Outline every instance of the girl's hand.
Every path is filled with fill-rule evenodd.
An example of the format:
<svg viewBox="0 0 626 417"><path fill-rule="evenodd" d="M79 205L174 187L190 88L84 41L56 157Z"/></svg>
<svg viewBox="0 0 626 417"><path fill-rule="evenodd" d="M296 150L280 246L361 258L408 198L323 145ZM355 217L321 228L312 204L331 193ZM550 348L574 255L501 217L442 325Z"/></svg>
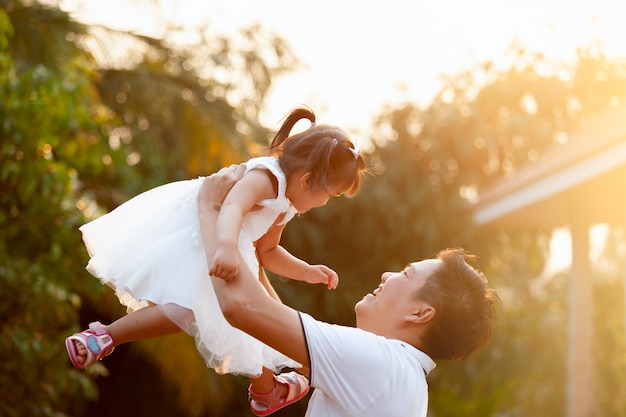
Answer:
<svg viewBox="0 0 626 417"><path fill-rule="evenodd" d="M327 285L329 290L337 287L339 278L337 273L333 270L324 265L310 265L304 278L305 282L312 284L322 283Z"/></svg>
<svg viewBox="0 0 626 417"><path fill-rule="evenodd" d="M215 254L209 269L209 275L217 277L226 281L230 281L236 277L238 273L239 260L237 248L231 248L219 247Z"/></svg>

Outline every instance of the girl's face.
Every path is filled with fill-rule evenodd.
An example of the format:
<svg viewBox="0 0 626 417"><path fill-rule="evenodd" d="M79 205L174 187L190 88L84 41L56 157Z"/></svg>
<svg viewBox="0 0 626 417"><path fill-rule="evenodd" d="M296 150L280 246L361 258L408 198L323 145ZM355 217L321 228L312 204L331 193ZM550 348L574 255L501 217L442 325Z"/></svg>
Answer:
<svg viewBox="0 0 626 417"><path fill-rule="evenodd" d="M324 206L331 197L338 197L348 189L346 187L335 185L329 185L327 191L320 187L315 186L311 190L310 183L310 174L295 173L290 176L287 181L286 196L299 213L304 213L314 208Z"/></svg>

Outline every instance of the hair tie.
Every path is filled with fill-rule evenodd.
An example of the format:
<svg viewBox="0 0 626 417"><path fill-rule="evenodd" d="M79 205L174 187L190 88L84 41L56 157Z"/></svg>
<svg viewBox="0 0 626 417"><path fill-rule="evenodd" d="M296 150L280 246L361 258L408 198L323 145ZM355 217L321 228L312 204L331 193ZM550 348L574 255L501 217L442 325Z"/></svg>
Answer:
<svg viewBox="0 0 626 417"><path fill-rule="evenodd" d="M336 138L333 138L331 144L331 149L333 149L337 146L338 142Z"/></svg>
<svg viewBox="0 0 626 417"><path fill-rule="evenodd" d="M355 159L358 159L360 150L358 146L355 142L353 142L351 147L348 148L352 153Z"/></svg>
<svg viewBox="0 0 626 417"><path fill-rule="evenodd" d="M315 127L316 126L316 122L311 122L310 127L311 128Z"/></svg>

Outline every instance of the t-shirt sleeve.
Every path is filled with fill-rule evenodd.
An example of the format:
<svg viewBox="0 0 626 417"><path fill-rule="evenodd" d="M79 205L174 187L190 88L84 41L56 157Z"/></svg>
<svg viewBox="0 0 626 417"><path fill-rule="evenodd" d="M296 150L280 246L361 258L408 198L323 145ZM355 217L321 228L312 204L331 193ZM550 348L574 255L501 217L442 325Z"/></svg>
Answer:
<svg viewBox="0 0 626 417"><path fill-rule="evenodd" d="M381 376L386 375L385 368L388 363L387 352L380 336L355 328L330 324L315 320L308 314L300 313L309 352L311 377L311 386L322 391L329 400L333 400L343 408L350 410L360 409L367 403L376 399L381 390L385 385L385 381L381 381Z"/></svg>

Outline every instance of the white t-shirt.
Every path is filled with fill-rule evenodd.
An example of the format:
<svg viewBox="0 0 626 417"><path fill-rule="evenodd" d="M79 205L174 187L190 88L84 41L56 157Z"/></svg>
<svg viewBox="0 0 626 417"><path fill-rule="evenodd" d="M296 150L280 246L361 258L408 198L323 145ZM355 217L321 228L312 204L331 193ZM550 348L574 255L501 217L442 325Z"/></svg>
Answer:
<svg viewBox="0 0 626 417"><path fill-rule="evenodd" d="M315 389L309 401L306 417L423 417L427 416L428 396L427 375L436 365L429 356L405 342L386 338L360 329L330 324L315 320L308 314L300 313L310 356L310 383Z"/></svg>

